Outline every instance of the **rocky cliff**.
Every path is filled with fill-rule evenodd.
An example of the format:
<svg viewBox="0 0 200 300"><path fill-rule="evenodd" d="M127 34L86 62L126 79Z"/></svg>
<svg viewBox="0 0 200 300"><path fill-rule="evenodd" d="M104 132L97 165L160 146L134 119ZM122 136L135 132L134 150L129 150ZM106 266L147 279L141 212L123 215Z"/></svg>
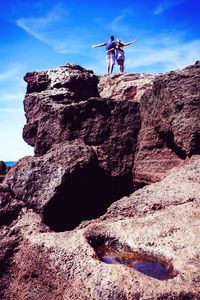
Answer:
<svg viewBox="0 0 200 300"><path fill-rule="evenodd" d="M0 233L1 237L0 268L0 299L100 299L200 299L199 257L200 215L199 205L200 195L200 62L195 64L184 69L158 75L140 74L113 75L100 77L79 66L68 64L52 70L27 73L24 78L27 83L27 90L24 101L24 106L27 122L23 130L24 140L34 148L34 156L21 158L9 171L0 185Z"/></svg>

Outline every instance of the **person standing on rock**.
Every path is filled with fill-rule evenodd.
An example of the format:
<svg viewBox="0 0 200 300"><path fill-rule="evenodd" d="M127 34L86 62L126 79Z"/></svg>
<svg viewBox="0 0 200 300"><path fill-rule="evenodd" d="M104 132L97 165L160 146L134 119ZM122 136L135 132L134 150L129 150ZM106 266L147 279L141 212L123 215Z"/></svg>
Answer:
<svg viewBox="0 0 200 300"><path fill-rule="evenodd" d="M92 45L92 48L106 46L106 56L107 70L108 74L111 74L113 71L114 66L115 62L115 48L117 44L116 43L114 40L114 36L111 36L108 42L103 43L95 45Z"/></svg>
<svg viewBox="0 0 200 300"><path fill-rule="evenodd" d="M123 47L126 46L133 44L133 43L137 41L136 40L130 41L132 42L124 43L119 39L117 39L116 52L116 58L118 66L118 70L120 74L124 73L124 67L125 57L125 53Z"/></svg>

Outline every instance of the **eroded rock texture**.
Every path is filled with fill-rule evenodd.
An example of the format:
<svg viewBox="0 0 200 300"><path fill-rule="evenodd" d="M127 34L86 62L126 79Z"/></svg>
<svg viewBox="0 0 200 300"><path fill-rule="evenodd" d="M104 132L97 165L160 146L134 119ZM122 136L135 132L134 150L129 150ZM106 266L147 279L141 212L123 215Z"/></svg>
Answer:
<svg viewBox="0 0 200 300"><path fill-rule="evenodd" d="M49 226L52 230L60 231L74 229L81 221L98 217L104 213L109 205L115 200L120 197L120 189L108 174L103 170L99 164L97 156L92 147L86 146L82 141L74 141L56 144L52 149L42 156L34 157L25 157L18 161L8 174L4 183L8 185L10 189L17 199L21 199L27 207L31 208L42 216L43 222Z"/></svg>
<svg viewBox="0 0 200 300"><path fill-rule="evenodd" d="M23 135L26 141L35 148L35 155L43 155L53 146L62 142L80 139L87 145L92 146L99 160L100 165L114 177L123 176L130 176L133 165L133 155L137 142L137 138L140 127L140 120L139 107L138 103L129 103L126 101L114 101L111 99L97 98L88 98L94 96L98 96L97 89L97 77L88 71L79 70L77 66L73 68L66 66L46 73L47 87L45 91L32 90L37 85L35 82L35 73L24 76L28 84L27 92L24 103L27 119L27 123L24 128ZM80 84L79 81L82 77L85 79L81 81L81 90L87 89L87 96L80 96L81 92L76 92ZM61 80L62 87L52 82L56 78ZM70 82L70 88L65 86L65 82ZM59 78L61 73L63 77ZM85 87L82 86L85 82ZM53 97L56 93L56 98Z"/></svg>
<svg viewBox="0 0 200 300"><path fill-rule="evenodd" d="M100 98L97 89L98 78L92 72L75 65L67 65L54 70L35 72L26 74L27 88L24 104L27 120L23 133L24 138L30 145L34 146L34 150L37 157L27 158L19 162L7 178L6 181L19 199L23 199L28 205L41 214L49 225L51 217L46 217L46 210L51 214L48 203L61 202L59 211L64 213L58 225L54 224L51 228L58 229L72 229L82 220L98 216L103 213L110 203L124 195L129 193L134 189L132 175L134 153L137 143L137 139L140 128L140 112L138 103L121 100L114 100L106 98ZM69 209L69 219L64 212L68 205L73 203L80 208L76 218L72 219L73 214ZM69 165L73 162L79 166L79 160L84 160L82 172L78 166L73 172L79 176L72 175ZM87 151L93 154L93 161L87 168L88 158L84 155ZM99 201L99 209L96 207Z"/></svg>
<svg viewBox="0 0 200 300"><path fill-rule="evenodd" d="M44 154L51 146L53 144L58 142L59 130L62 131L62 124L63 110L63 106L67 109L68 105L78 103L92 97L98 96L97 84L98 80L97 76L94 75L92 71L88 71L77 65L68 64L57 69L53 69L48 71L42 71L27 73L24 78L27 83L27 91L24 103L27 121L23 131L23 137L28 144L35 147L35 152ZM50 138L49 142L46 141Z"/></svg>
<svg viewBox="0 0 200 300"><path fill-rule="evenodd" d="M151 89L145 92L141 99L141 119L142 121L138 144L138 150L135 158L134 175L136 181L149 182L155 182L163 178L173 167L182 163L185 158L195 154L200 154L200 76L200 62L197 63L182 70L157 76Z"/></svg>
<svg viewBox="0 0 200 300"><path fill-rule="evenodd" d="M26 74L27 90L24 105L27 121L23 131L25 141L34 147L35 156L22 158L9 170L0 186L0 298L4 300L38 299L79 299L83 300L132 299L150 300L159 299L200 299L199 257L200 215L199 205L200 197L200 149L199 106L200 92L199 87L200 65L197 61L195 65L173 72L161 75L129 74L99 77L79 66L69 64L53 70L33 72ZM136 184L148 185L133 192L137 188Z"/></svg>
<svg viewBox="0 0 200 300"><path fill-rule="evenodd" d="M98 87L99 95L103 98L110 98L118 100L124 100L140 102L142 96L146 90L152 87L153 82L156 75L146 74L127 74L119 75L113 74L115 75L104 76L100 77L99 80Z"/></svg>
<svg viewBox="0 0 200 300"><path fill-rule="evenodd" d="M53 299L163 299L200 299L199 260L199 239L200 233L199 222L200 212L199 208L200 194L200 158L197 156L165 178L164 180L141 189L131 195L116 202L111 206L106 214L99 219L83 223L76 230L59 233L49 232L42 224L38 215L29 210L23 209L17 221L13 222L6 239L3 237L3 247L5 254L2 259L3 263L8 267L3 271L1 282L5 284L1 298L6 299ZM135 253L139 253L143 257L152 257L156 261L167 267L169 274L169 278L159 279L147 275L131 266ZM100 246L105 255L113 255L117 262L109 263L101 261L98 250ZM119 263L122 258L124 263ZM16 276L8 276L12 274Z"/></svg>

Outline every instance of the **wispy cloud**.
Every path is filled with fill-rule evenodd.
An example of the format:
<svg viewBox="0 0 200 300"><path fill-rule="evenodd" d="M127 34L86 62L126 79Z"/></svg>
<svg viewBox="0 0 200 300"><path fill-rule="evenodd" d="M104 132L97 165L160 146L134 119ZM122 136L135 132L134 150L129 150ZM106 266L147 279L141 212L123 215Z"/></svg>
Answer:
<svg viewBox="0 0 200 300"><path fill-rule="evenodd" d="M190 64L192 64L197 60L199 56L200 40L192 40L188 42L176 41L171 38L171 43L167 44L165 43L168 38L163 39L163 45L157 45L157 40L152 41L151 45L148 46L148 43L139 46L139 42L136 47L127 48L127 58L126 63L127 67L132 68L139 68L152 67L152 70L156 70L156 65L159 65L159 69L163 69L165 71L175 70L175 69L184 67Z"/></svg>
<svg viewBox="0 0 200 300"><path fill-rule="evenodd" d="M111 22L111 23L108 24L108 26L110 30L119 34L127 35L128 34L130 30L128 25L126 25L126 20L127 14L124 13L114 18Z"/></svg>
<svg viewBox="0 0 200 300"><path fill-rule="evenodd" d="M21 68L20 66L11 66L11 67L1 71L0 69L0 82L2 82L13 78L14 77L18 76L19 72L20 74Z"/></svg>
<svg viewBox="0 0 200 300"><path fill-rule="evenodd" d="M112 19L108 21L100 18L94 18L93 20L98 26L111 32L116 33L122 35L126 35L130 34L130 28L127 24L130 22L127 22L127 18L132 14L132 10L130 9L125 9L121 11L120 11L118 15Z"/></svg>
<svg viewBox="0 0 200 300"><path fill-rule="evenodd" d="M40 32L45 32L49 30L59 23L62 19L62 18L67 16L67 11L59 4L55 6L44 16L40 17L38 17L22 18L17 20L17 25L36 38L41 39L42 39Z"/></svg>
<svg viewBox="0 0 200 300"><path fill-rule="evenodd" d="M156 8L155 7L154 14L160 14L174 6L175 6L185 1L186 0L166 0L162 1Z"/></svg>
<svg viewBox="0 0 200 300"><path fill-rule="evenodd" d="M155 36L151 40L147 37L142 40L143 41L138 40L134 45L128 46L124 48L126 57L125 64L125 68L127 72L144 72L153 73L166 72L180 68L186 67L188 65L195 63L199 58L200 39L194 39L189 41L185 41L182 37L182 34L174 33L173 36L169 34ZM102 52L97 55L91 52L90 56L90 60L85 67L89 69L93 69L96 74L105 74L106 72L105 54ZM116 64L115 66L114 72L118 72Z"/></svg>
<svg viewBox="0 0 200 300"><path fill-rule="evenodd" d="M23 18L17 20L17 25L29 34L35 38L48 45L53 48L57 52L65 54L82 54L82 48L84 47L83 38L80 34L80 28L73 28L73 34L71 28L67 26L67 18L69 14L65 8L60 3L54 7L45 15L41 17ZM74 38L76 34L76 39Z"/></svg>
<svg viewBox="0 0 200 300"><path fill-rule="evenodd" d="M20 100L24 98L24 93L20 92L16 93L10 93L2 92L0 89L0 101L13 101Z"/></svg>
<svg viewBox="0 0 200 300"><path fill-rule="evenodd" d="M13 114L19 113L23 113L23 109L21 108L14 108L10 107L12 108L0 108L0 114L1 112L6 113L15 113Z"/></svg>

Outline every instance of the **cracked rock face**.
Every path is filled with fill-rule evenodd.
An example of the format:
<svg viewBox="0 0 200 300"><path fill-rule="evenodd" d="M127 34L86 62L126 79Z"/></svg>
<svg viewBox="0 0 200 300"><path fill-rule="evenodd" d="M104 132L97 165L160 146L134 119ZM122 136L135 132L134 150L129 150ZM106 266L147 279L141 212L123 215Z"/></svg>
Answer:
<svg viewBox="0 0 200 300"><path fill-rule="evenodd" d="M198 61L196 64L179 71L172 72L158 76L155 79L152 88L145 92L141 99L140 105L141 113L141 128L138 143L138 150L135 157L134 173L135 181L148 183L157 181L164 177L173 167L181 164L185 158L196 154L200 154L200 97L200 87L199 83L200 79L200 64Z"/></svg>

